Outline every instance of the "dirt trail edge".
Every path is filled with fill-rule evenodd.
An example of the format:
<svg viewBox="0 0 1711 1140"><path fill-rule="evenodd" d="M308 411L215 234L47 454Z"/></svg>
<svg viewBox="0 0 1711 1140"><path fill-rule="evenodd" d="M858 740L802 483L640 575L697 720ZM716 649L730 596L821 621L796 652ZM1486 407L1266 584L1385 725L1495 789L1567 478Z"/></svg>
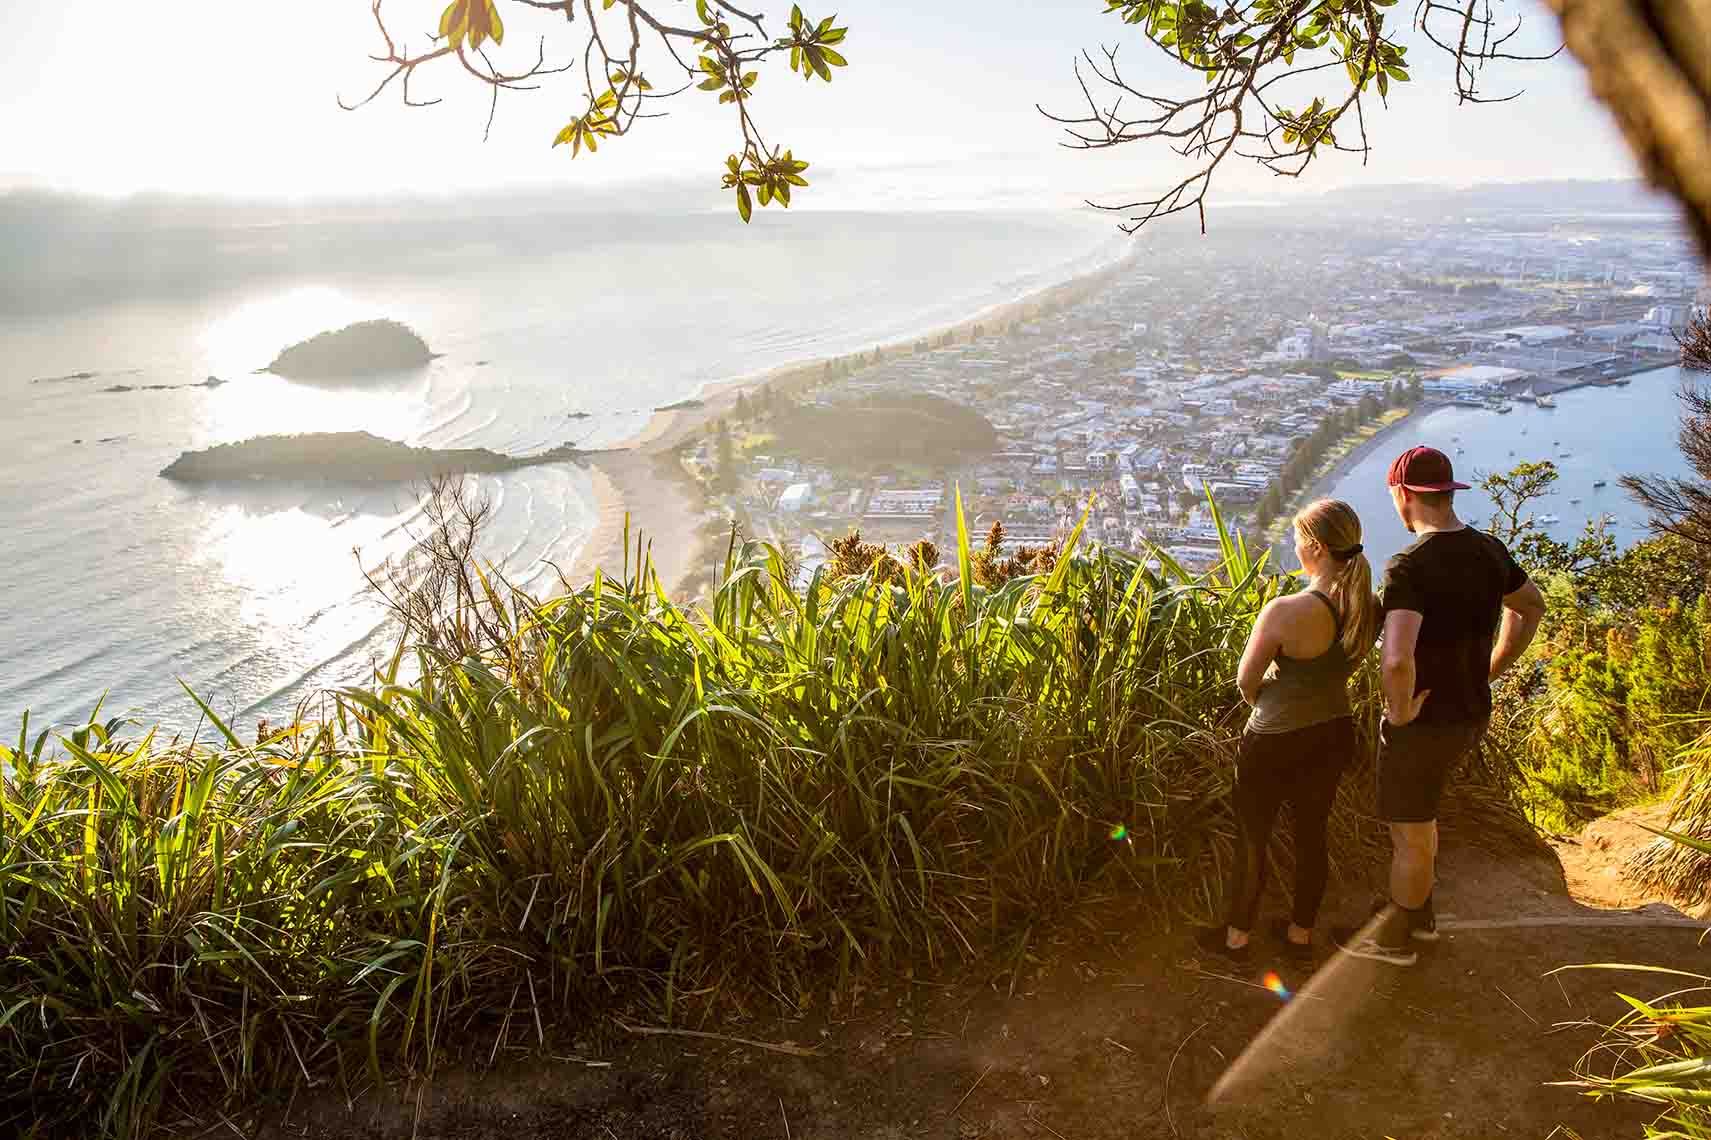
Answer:
<svg viewBox="0 0 1711 1140"><path fill-rule="evenodd" d="M694 1140L721 1137L793 1140L1000 1140L1134 1140L1151 1136L1203 1140L1487 1140L1506 1136L1543 1138L1561 1124L1588 1138L1637 1137L1656 1109L1589 1099L1557 1086L1598 1035L1591 1023L1620 1015L1619 991L1650 997L1659 988L1655 977L1605 971L1549 972L1572 963L1641 962L1702 970L1701 925L1660 903L1621 911L1585 904L1568 891L1557 855L1542 844L1495 843L1481 827L1446 828L1438 902L1443 936L1407 971L1322 951L1312 977L1263 953L1243 969L1196 958L1187 931L1141 937L1133 904L1111 898L1080 909L1041 944L1037 969L907 984L867 999L860 1014L835 1022L751 1019L720 1037L630 1036L604 1029L545 1060L503 1062L490 1072L445 1075L352 1105L303 1099L258 1121L257 1136L317 1140ZM1357 914L1367 888L1343 883L1326 915ZM1295 995L1285 1002L1262 982L1272 969Z"/></svg>

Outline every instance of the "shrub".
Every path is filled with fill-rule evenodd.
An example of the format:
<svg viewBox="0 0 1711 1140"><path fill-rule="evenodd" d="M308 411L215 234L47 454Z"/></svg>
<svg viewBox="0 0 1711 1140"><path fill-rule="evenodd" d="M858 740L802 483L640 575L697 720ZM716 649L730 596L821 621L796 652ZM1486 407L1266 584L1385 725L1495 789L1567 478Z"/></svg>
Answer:
<svg viewBox="0 0 1711 1140"><path fill-rule="evenodd" d="M1048 572L979 585L965 538L951 583L889 556L841 579L822 571L799 593L779 550L751 542L734 551L706 608L690 613L668 601L648 567L541 602L472 569L451 592L450 633L415 639L369 687L333 693L326 719L265 728L252 744L208 713L215 741L169 741L97 715L49 749L45 736L0 749L0 948L0 1056L6 1067L0 1125L132 1136L193 1109L318 1081L430 1072L449 1054L475 1064L612 1011L679 1021L845 1000L862 972L965 961L999 950L1019 962L1033 926L1095 885L1131 892L1156 918L1202 909L1229 851L1224 797L1238 709L1230 681L1252 614L1285 584L1228 539L1223 567L1203 579L1106 551L1078 552L1073 535ZM1367 831L1347 806L1333 820L1339 851L1357 850ZM412 599L409 621L430 623L436 606Z"/></svg>

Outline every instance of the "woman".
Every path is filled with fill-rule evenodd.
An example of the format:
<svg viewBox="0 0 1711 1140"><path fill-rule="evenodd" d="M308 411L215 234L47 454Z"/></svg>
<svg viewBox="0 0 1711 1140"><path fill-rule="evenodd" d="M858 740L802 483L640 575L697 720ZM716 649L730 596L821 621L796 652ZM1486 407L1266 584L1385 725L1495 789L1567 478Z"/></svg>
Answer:
<svg viewBox="0 0 1711 1140"><path fill-rule="evenodd" d="M1354 755L1357 740L1346 683L1376 639L1379 615L1357 514L1347 503L1329 499L1312 502L1294 518L1295 551L1310 585L1306 591L1271 601L1260 613L1244 651L1236 682L1243 698L1253 708L1239 750L1233 799L1239 826L1238 850L1228 900L1227 925L1203 930L1198 940L1203 949L1245 961L1264 883L1269 839L1280 806L1287 800L1294 810L1295 875L1292 920L1275 919L1270 928L1301 958L1310 958L1312 931L1327 882L1326 824L1340 778Z"/></svg>

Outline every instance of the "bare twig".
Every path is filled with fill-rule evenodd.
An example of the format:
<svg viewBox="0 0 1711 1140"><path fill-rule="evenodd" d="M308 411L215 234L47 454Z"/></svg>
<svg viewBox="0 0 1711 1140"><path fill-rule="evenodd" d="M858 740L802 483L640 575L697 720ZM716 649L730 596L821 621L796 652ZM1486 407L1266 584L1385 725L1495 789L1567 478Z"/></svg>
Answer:
<svg viewBox="0 0 1711 1140"><path fill-rule="evenodd" d="M1174 1121L1174 1117L1170 1104L1170 1086L1175 1064L1182 1051L1190 1041L1209 1025L1208 1021L1203 1022L1187 1035L1178 1045L1168 1066L1163 1092L1163 1102L1167 1120L1173 1136L1180 1135Z"/></svg>
<svg viewBox="0 0 1711 1140"><path fill-rule="evenodd" d="M1524 1015L1536 1027L1539 1023L1536 1018L1522 1007L1509 995L1500 986L1496 986L1497 991L1516 1009Z"/></svg>
<svg viewBox="0 0 1711 1140"><path fill-rule="evenodd" d="M1069 1140L1069 1138L1038 1116L1035 1106L1030 1105L1027 1114L1027 1120L1043 1128L1058 1140Z"/></svg>
<svg viewBox="0 0 1711 1140"><path fill-rule="evenodd" d="M964 1094L953 1108L947 1115L955 1116L962 1106L985 1079L995 1066L990 1063Z"/></svg>
<svg viewBox="0 0 1711 1140"><path fill-rule="evenodd" d="M703 1031L658 1027L632 1026L617 1020L617 1025L627 1033L643 1036L671 1036L706 1040L739 1045L788 1056L811 1058L819 1056L817 1050L788 1044L770 1043L746 1038L722 1035Z"/></svg>

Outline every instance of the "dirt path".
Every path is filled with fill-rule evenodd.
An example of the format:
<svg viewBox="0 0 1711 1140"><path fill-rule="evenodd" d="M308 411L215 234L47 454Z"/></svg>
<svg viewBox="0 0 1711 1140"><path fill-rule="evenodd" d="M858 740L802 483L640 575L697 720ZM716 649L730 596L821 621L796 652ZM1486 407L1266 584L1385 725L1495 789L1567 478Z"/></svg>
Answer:
<svg viewBox="0 0 1711 1140"><path fill-rule="evenodd" d="M910 984L867 998L859 1015L837 1022L755 1021L725 1030L752 1039L818 1046L813 1058L790 1057L717 1041L592 1035L559 1053L575 1059L512 1065L490 1075L454 1077L355 1109L329 1105L276 1120L261 1134L338 1140L403 1137L448 1140L698 1140L705 1137L860 1140L1021 1138L1087 1140L1181 1137L1199 1140L1437 1140L1545 1136L1561 1124L1587 1138L1634 1137L1654 1114L1642 1106L1595 1102L1556 1086L1598 1034L1583 1022L1619 1015L1618 989L1651 996L1660 986L1643 975L1548 971L1575 962L1626 961L1704 968L1699 928L1664 906L1624 913L1586 904L1567 892L1560 863L1542 847L1525 855L1473 827L1447 832L1438 904L1444 936L1411 971L1325 954L1311 979L1263 957L1242 971L1195 959L1186 932L1141 938L1131 905L1115 897L1085 906L1038 945L1038 961L1021 972ZM1328 913L1354 914L1367 894L1360 884L1344 884ZM1299 993L1285 1003L1259 983L1272 967Z"/></svg>

